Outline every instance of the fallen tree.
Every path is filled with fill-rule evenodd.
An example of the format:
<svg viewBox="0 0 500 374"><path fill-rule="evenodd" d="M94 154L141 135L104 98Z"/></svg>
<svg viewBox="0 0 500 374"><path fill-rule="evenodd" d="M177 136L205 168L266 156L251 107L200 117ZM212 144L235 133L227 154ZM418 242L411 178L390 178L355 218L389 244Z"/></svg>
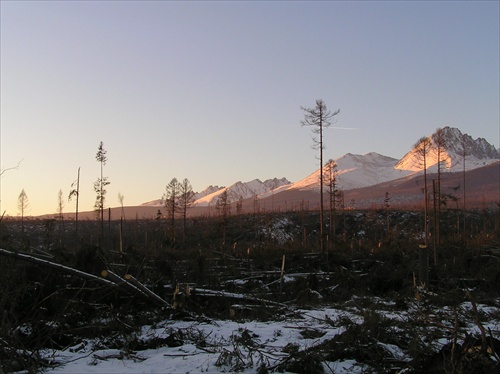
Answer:
<svg viewBox="0 0 500 374"><path fill-rule="evenodd" d="M147 288L134 278L133 282L141 285L137 286L130 282L126 279L122 278L108 270L103 270L101 273L101 277L57 263L36 257L29 254L0 249L0 255L24 261L41 266L47 267L89 281L93 281L109 287L114 287L131 294L139 296L144 299L166 307L171 307L169 303L162 299Z"/></svg>
<svg viewBox="0 0 500 374"><path fill-rule="evenodd" d="M10 251L4 249L0 249L0 255L32 263L38 265L54 269L89 281L94 281L98 283L102 284L106 286L116 286L116 284L106 279L67 266L57 263L36 257L32 255L20 252L16 252Z"/></svg>

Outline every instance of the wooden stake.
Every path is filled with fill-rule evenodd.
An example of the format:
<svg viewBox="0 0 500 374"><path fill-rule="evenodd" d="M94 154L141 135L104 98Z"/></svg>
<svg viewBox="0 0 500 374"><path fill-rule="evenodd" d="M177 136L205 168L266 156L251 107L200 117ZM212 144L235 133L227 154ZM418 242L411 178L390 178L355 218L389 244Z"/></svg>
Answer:
<svg viewBox="0 0 500 374"><path fill-rule="evenodd" d="M283 255L282 259L282 263L280 279L280 294L282 293L283 283L284 272L285 262L285 255Z"/></svg>

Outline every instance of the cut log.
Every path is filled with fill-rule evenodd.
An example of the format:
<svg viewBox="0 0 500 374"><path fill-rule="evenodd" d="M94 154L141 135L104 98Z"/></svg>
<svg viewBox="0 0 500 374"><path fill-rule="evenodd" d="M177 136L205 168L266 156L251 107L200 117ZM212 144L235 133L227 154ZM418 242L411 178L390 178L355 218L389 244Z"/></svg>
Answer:
<svg viewBox="0 0 500 374"><path fill-rule="evenodd" d="M140 287L137 286L124 277L124 279L111 271L107 270L103 270L101 273L101 277L108 279L124 289L128 292L136 295L146 300L151 301L162 306L171 307L166 301L162 299L144 286ZM135 282L139 283L138 281Z"/></svg>
<svg viewBox="0 0 500 374"><path fill-rule="evenodd" d="M126 280L142 291L144 293L161 305L171 307L171 305L165 300L145 286L130 274L126 274L125 276L124 274L124 279Z"/></svg>

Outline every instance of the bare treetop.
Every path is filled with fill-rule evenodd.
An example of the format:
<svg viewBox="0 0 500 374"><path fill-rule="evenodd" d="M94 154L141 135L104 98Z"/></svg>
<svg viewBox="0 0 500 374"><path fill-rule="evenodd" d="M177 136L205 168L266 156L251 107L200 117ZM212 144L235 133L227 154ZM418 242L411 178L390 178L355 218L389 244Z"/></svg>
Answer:
<svg viewBox="0 0 500 374"><path fill-rule="evenodd" d="M334 117L339 114L340 110L336 110L335 112L332 112L327 109L326 105L322 99L317 99L315 108L310 108L300 107L305 112L304 119L300 122L302 126L311 126L315 127L311 130L316 134L321 134L323 128L326 128L330 126L335 122ZM314 138L314 142L317 148L323 146L321 140L315 139Z"/></svg>

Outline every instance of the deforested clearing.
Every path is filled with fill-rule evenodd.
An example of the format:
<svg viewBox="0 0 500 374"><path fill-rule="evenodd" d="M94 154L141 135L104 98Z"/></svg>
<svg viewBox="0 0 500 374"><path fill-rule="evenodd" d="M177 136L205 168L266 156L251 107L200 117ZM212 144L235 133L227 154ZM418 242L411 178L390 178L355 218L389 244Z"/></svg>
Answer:
<svg viewBox="0 0 500 374"><path fill-rule="evenodd" d="M388 373L419 372L440 373L497 372L500 368L500 220L499 211L458 211L450 209L441 212L439 244L431 234L427 244L422 232L423 216L421 211L373 210L343 210L327 221L327 247L321 252L318 228L318 212L305 210L283 213L256 212L249 214L189 218L186 226L179 222L173 239L169 220L139 219L106 222L102 238L100 221L80 221L77 231L75 221L27 220L21 240L20 221L8 220L1 222L0 303L4 311L0 330L0 359L2 372L93 373L206 373L225 372L262 373Z"/></svg>

